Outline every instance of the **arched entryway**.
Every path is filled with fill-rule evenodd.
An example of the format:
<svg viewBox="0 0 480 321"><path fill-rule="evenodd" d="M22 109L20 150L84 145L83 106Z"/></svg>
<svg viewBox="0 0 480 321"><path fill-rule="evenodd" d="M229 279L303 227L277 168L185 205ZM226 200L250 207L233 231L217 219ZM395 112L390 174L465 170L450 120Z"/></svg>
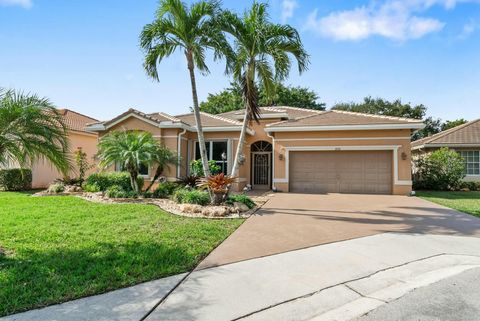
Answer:
<svg viewBox="0 0 480 321"><path fill-rule="evenodd" d="M253 189L270 189L272 180L272 144L266 141L257 141L251 145L251 181Z"/></svg>

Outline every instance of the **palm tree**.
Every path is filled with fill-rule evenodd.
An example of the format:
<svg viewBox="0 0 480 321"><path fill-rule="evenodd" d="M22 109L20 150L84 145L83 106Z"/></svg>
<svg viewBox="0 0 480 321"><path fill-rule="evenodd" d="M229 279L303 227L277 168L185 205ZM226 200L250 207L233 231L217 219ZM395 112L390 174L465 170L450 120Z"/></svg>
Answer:
<svg viewBox="0 0 480 321"><path fill-rule="evenodd" d="M114 165L118 165L129 173L131 185L134 191L139 192L140 188L137 180L141 166L149 166L154 161L158 147L158 143L153 137L151 133L134 131L113 131L100 139L98 146L98 152L97 156L100 161L99 165L104 168Z"/></svg>
<svg viewBox="0 0 480 321"><path fill-rule="evenodd" d="M179 165L179 160L175 153L166 147L162 145L158 145L153 156L152 163L156 164L156 168L154 176L148 187L147 186L146 191L149 191L152 187L157 179L161 176L165 168L170 165Z"/></svg>
<svg viewBox="0 0 480 321"><path fill-rule="evenodd" d="M17 164L21 167L26 167L31 165L35 161L39 159L46 159L63 174L67 174L71 166L71 161L68 155L69 145L67 134L67 130L62 117L53 106L48 99L39 97L36 95L26 94L13 90L0 89L0 165L9 166L13 164Z"/></svg>
<svg viewBox="0 0 480 321"><path fill-rule="evenodd" d="M234 38L234 51L232 72L234 80L241 85L245 109L245 114L232 172L232 176L238 176L239 162L245 141L247 126L252 119L258 122L260 111L258 104L258 92L255 84L257 80L263 86L268 97L272 97L275 92L275 82L284 80L289 75L292 55L297 62L299 74L306 70L309 62L309 57L303 46L298 33L294 28L288 25L275 24L270 21L267 11L268 4L254 2L250 10L245 12L241 18L235 14L227 11L222 14L219 22L220 28Z"/></svg>
<svg viewBox="0 0 480 321"><path fill-rule="evenodd" d="M145 52L144 67L148 75L155 80L159 80L157 67L164 58L168 57L176 51L181 50L185 55L190 77L194 111L203 170L206 176L210 175L200 114L195 77L195 67L203 74L208 74L209 70L205 62L205 56L207 48L213 50L215 59L222 57L229 47L222 32L216 26L213 19L220 11L218 3L214 1L199 1L188 6L180 0L161 0L154 22L146 25L143 29L140 36L140 46Z"/></svg>

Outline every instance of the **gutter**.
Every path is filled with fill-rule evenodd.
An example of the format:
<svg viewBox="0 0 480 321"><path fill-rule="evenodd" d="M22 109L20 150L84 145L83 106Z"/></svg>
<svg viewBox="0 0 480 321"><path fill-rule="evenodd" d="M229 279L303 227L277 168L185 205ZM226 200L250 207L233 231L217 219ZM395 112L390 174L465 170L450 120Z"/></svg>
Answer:
<svg viewBox="0 0 480 321"><path fill-rule="evenodd" d="M179 133L177 140L177 159L178 157L177 163L178 161L177 168L177 177L180 177L181 163L181 144L182 136L186 133L187 129L185 127L181 133Z"/></svg>

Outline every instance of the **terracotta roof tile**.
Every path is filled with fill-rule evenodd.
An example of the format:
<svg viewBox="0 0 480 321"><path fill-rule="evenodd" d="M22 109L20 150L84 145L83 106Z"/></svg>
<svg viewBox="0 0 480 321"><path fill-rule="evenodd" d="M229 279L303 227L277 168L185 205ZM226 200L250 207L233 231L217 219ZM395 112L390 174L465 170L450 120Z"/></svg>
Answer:
<svg viewBox="0 0 480 321"><path fill-rule="evenodd" d="M241 126L242 123L229 118L218 115L212 115L207 113L201 112L201 121L203 127L222 127L237 126ZM188 113L190 114L186 114L175 116L177 118L191 126L196 126L195 118L193 113Z"/></svg>
<svg viewBox="0 0 480 321"><path fill-rule="evenodd" d="M68 129L77 131L81 131L86 132L85 128L87 124L94 122L97 122L97 120L93 118L68 109L57 109L58 113L62 116L64 122Z"/></svg>
<svg viewBox="0 0 480 321"><path fill-rule="evenodd" d="M477 119L450 129L430 136L416 141L412 142L412 147L418 147L423 145L436 144L454 145L457 144L476 144L480 145L480 119Z"/></svg>
<svg viewBox="0 0 480 321"><path fill-rule="evenodd" d="M286 106L268 106L266 107L260 107L261 113L266 114L276 114L274 113L283 114L288 114L289 119L295 119L301 117L312 115L316 115L322 111L311 109L294 107ZM220 116L230 118L236 117L240 116L244 114L244 109L239 109L241 110L237 110L219 114Z"/></svg>

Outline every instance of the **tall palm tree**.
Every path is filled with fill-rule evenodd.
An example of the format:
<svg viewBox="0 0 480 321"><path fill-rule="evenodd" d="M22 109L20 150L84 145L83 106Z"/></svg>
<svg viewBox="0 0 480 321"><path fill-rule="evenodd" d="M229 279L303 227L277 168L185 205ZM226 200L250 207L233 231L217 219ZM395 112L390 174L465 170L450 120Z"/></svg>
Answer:
<svg viewBox="0 0 480 321"><path fill-rule="evenodd" d="M104 168L117 164L130 174L130 180L133 191L139 192L140 188L137 180L141 166L149 166L154 161L158 146L156 141L153 137L151 133L134 131L113 131L100 139L98 146L98 152L97 156L100 161L99 165Z"/></svg>
<svg viewBox="0 0 480 321"><path fill-rule="evenodd" d="M53 106L48 99L12 90L0 89L0 165L9 166L13 164L17 164L21 167L29 167L35 161L39 159L46 159L63 174L67 174L71 166L71 161L68 155L69 142L67 135L67 130L62 117Z"/></svg>
<svg viewBox="0 0 480 321"><path fill-rule="evenodd" d="M275 92L275 82L284 80L289 74L292 62L291 56L297 61L299 74L308 69L309 57L304 48L297 30L288 25L277 24L271 23L267 10L268 4L254 2L250 10L244 12L241 18L235 14L227 11L223 13L219 19L220 28L232 36L234 40L234 49L232 73L234 80L241 85L245 108L245 115L232 171L232 176L238 176L239 162L245 142L247 126L251 120L259 121L260 110L258 104L256 81L263 86L268 97L272 97Z"/></svg>
<svg viewBox="0 0 480 321"><path fill-rule="evenodd" d="M208 74L209 70L205 62L206 49L214 50L214 58L219 59L229 47L222 32L218 29L213 21L215 16L219 14L220 9L217 1L201 1L194 3L189 6L180 0L161 0L154 22L146 25L143 29L140 36L140 45L145 52L144 67L148 75L155 80L159 80L157 67L164 58L168 57L176 51L181 49L185 56L190 77L194 112L203 170L206 176L210 174L200 114L196 85L195 68L204 74Z"/></svg>

